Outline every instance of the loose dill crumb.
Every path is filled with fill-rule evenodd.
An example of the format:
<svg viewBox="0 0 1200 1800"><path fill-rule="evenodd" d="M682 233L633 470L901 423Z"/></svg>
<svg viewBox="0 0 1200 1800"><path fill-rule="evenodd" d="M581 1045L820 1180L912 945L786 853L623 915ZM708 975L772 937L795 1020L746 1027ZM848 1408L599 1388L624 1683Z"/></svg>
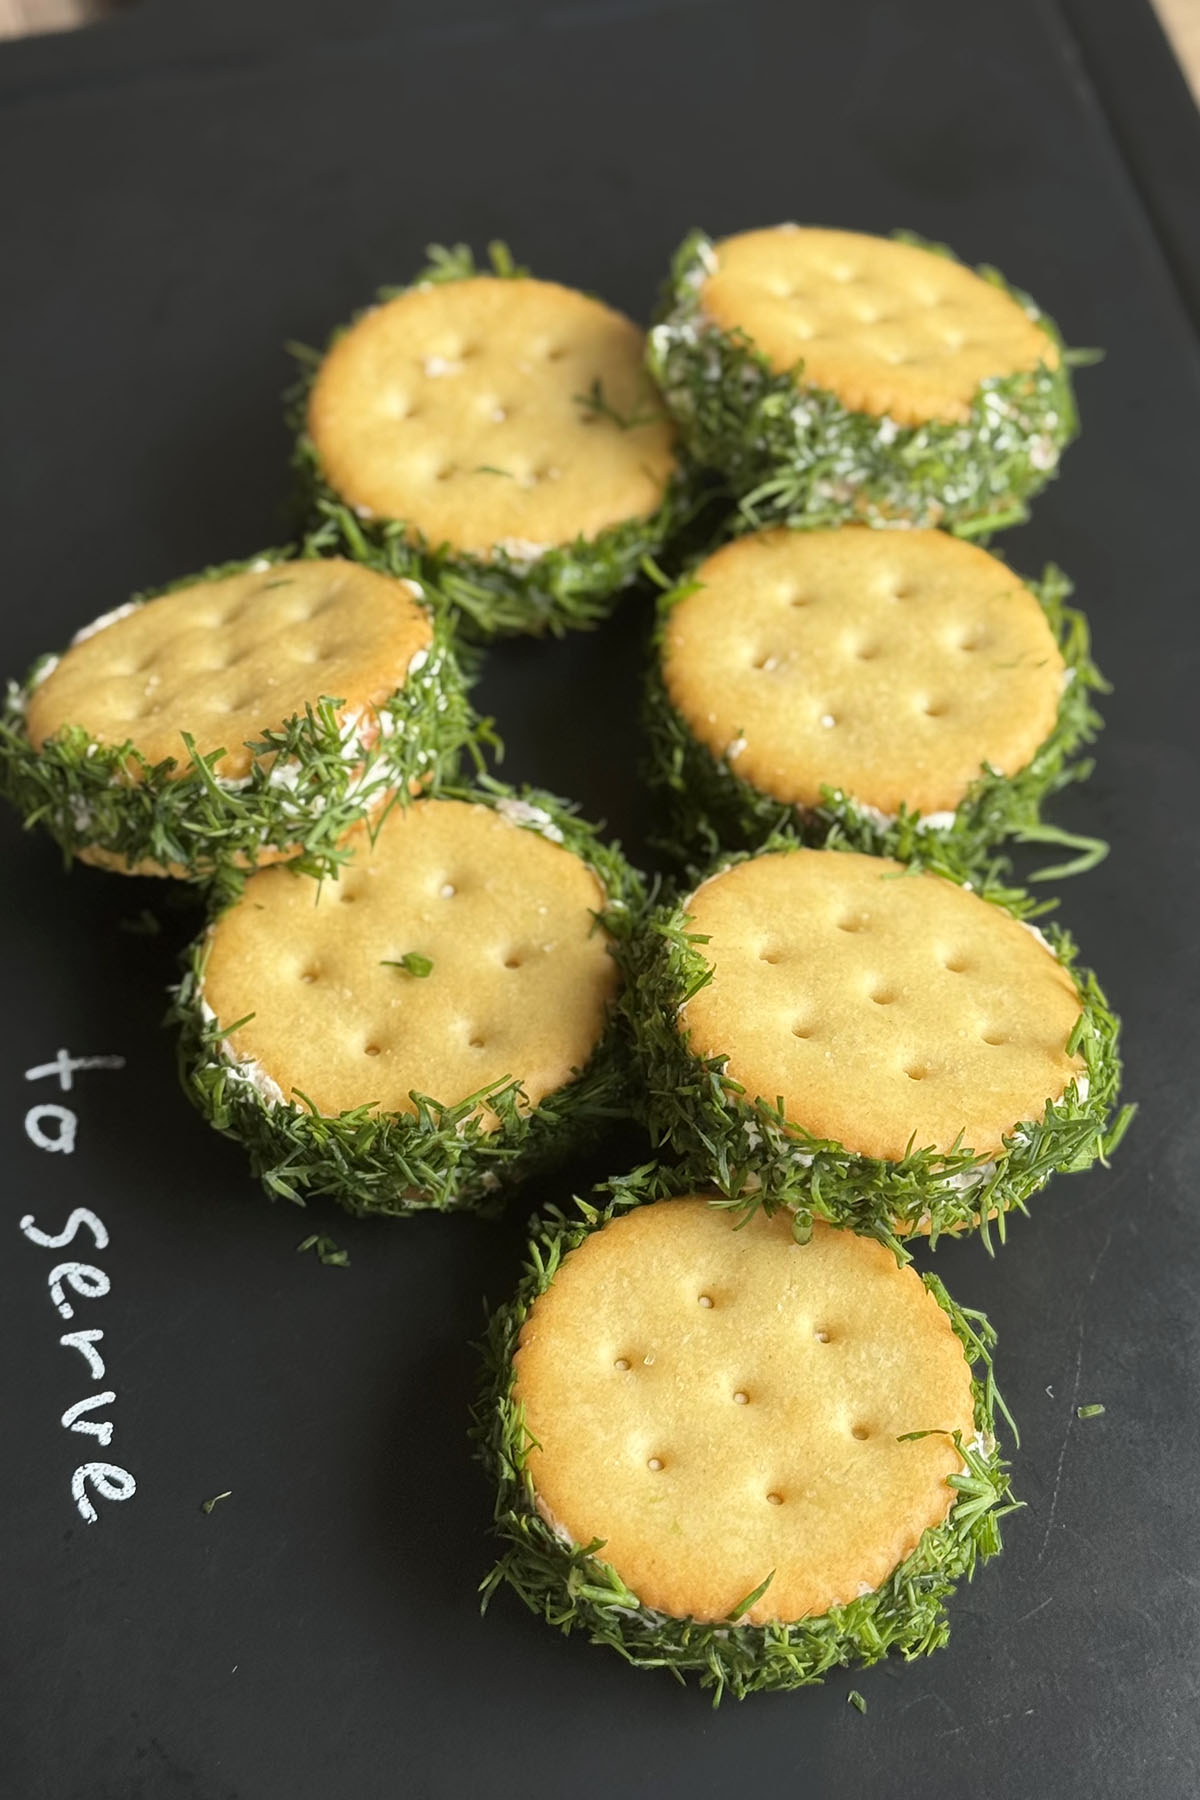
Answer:
<svg viewBox="0 0 1200 1800"><path fill-rule="evenodd" d="M605 397L602 379L597 376L587 394L572 395L573 402L594 417L603 417L616 424L619 429L626 431L657 422L667 415L659 408L629 415L622 415Z"/></svg>
<svg viewBox="0 0 1200 1800"><path fill-rule="evenodd" d="M397 959L382 959L381 965L397 968L417 978L426 978L432 972L434 965L432 960L416 952L410 952Z"/></svg>
<svg viewBox="0 0 1200 1800"><path fill-rule="evenodd" d="M851 1689L847 1696L847 1703L852 1706L861 1714L867 1714L867 1703L863 1695L857 1690Z"/></svg>
<svg viewBox="0 0 1200 1800"><path fill-rule="evenodd" d="M1077 1419L1083 1420L1103 1415L1106 1411L1106 1407L1100 1403L1091 1403L1077 1407L1076 1412Z"/></svg>
<svg viewBox="0 0 1200 1800"><path fill-rule="evenodd" d="M218 1503L232 1496L232 1490L226 1490L203 1501L200 1508L203 1514L209 1515Z"/></svg>
<svg viewBox="0 0 1200 1800"><path fill-rule="evenodd" d="M162 929L161 923L154 913L144 907L137 916L118 919L118 930L130 935L148 937L159 935Z"/></svg>
<svg viewBox="0 0 1200 1800"><path fill-rule="evenodd" d="M335 1240L327 1236L319 1234L312 1234L296 1246L296 1253L303 1253L315 1249L320 1262L326 1266L344 1267L349 1266L349 1253L338 1246Z"/></svg>

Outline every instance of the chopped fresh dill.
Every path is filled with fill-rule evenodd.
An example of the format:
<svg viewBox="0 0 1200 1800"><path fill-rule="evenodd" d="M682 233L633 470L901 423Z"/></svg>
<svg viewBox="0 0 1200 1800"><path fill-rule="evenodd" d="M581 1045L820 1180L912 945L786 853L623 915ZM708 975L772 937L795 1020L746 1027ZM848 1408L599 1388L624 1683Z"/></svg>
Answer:
<svg viewBox="0 0 1200 1800"><path fill-rule="evenodd" d="M652 408L644 412L623 415L606 399L602 379L598 377L593 381L587 394L572 395L573 402L593 417L606 419L623 431L638 429L661 421L667 416L661 408Z"/></svg>
<svg viewBox="0 0 1200 1800"><path fill-rule="evenodd" d="M226 1490L205 1500L201 1504L200 1509L204 1515L210 1515L218 1503L232 1496L232 1490Z"/></svg>
<svg viewBox="0 0 1200 1800"><path fill-rule="evenodd" d="M1077 1419L1084 1420L1104 1415L1107 1408L1101 1403L1090 1403L1077 1407L1076 1412Z"/></svg>
<svg viewBox="0 0 1200 1800"><path fill-rule="evenodd" d="M861 1714L867 1714L867 1702L863 1695L857 1689L851 1689L847 1695L847 1703L852 1706Z"/></svg>
<svg viewBox="0 0 1200 1800"><path fill-rule="evenodd" d="M314 1249L319 1260L323 1266L349 1267L349 1253L337 1245L336 1241L328 1236L320 1234L312 1234L303 1239L296 1247L297 1255Z"/></svg>
<svg viewBox="0 0 1200 1800"><path fill-rule="evenodd" d="M416 978L426 978L431 974L434 965L432 960L416 952L410 952L395 960L383 959L380 965L399 969Z"/></svg>
<svg viewBox="0 0 1200 1800"><path fill-rule="evenodd" d="M146 937L161 935L162 925L157 916L148 908L142 908L136 916L125 917L118 920L118 929L127 935Z"/></svg>

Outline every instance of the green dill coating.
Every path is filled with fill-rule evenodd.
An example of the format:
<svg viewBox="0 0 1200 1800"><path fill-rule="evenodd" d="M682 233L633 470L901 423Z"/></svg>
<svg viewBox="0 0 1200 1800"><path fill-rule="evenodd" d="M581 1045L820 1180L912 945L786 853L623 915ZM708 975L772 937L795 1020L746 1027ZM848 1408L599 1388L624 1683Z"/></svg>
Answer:
<svg viewBox="0 0 1200 1800"><path fill-rule="evenodd" d="M245 753L246 773L226 779L218 771L226 750L199 751L190 731L178 731L182 752L151 761L133 741L98 741L84 726L67 723L34 749L26 725L31 698L59 664L59 657L40 657L21 685L10 684L0 723L0 790L30 826L47 830L69 861L76 856L125 872L165 874L237 888L238 871L262 861L290 860L300 873L334 875L347 854L342 841L349 830L415 790L456 776L464 748L478 761L477 739L491 735L469 706L465 679L453 650L446 610L424 591L421 601L432 631L424 652L413 658L403 683L376 711L384 729L359 738L354 712L342 717L345 695L320 695L298 712L227 748ZM299 552L272 549L252 559L220 565L134 597L121 615L180 590L283 568L318 567L330 537L311 537Z"/></svg>
<svg viewBox="0 0 1200 1800"><path fill-rule="evenodd" d="M701 937L692 933L686 899L660 904L618 948L626 976L622 1000L640 1079L633 1090L654 1145L665 1145L741 1210L790 1206L799 1238L816 1218L873 1234L904 1258L903 1239L921 1233L934 1248L941 1234L977 1229L990 1248L992 1228L1003 1243L1009 1210L1027 1211L1026 1202L1057 1172L1079 1171L1111 1156L1136 1110L1117 1106L1120 1084L1119 1023L1093 973L1078 966L1077 948L1065 929L1043 922L1042 938L1076 988L1082 1010L1065 1051L1084 1060L1084 1094L1072 1080L1058 1101L1047 1101L1042 1116L1014 1123L999 1154L978 1155L959 1141L945 1151L911 1142L899 1160L858 1154L836 1141L816 1138L788 1117L778 1103L751 1097L723 1075L727 1056L698 1057L677 1022L680 1008L712 980ZM978 894L980 900L1025 923L1045 908L1019 889L1001 886L993 871L970 881L931 844L924 852L924 868ZM794 837L769 836L755 855L801 851ZM708 870L708 878L753 859L744 852L721 856Z"/></svg>
<svg viewBox="0 0 1200 1800"><path fill-rule="evenodd" d="M385 516L364 505L349 504L331 483L310 430L310 399L323 364L346 333L375 310L368 308L332 336L323 352L292 344L302 374L287 396L288 423L296 434L293 464L309 523L332 523L350 555L377 558L375 567L433 582L457 611L463 633L480 641L513 634L562 634L570 629L593 627L610 615L620 595L639 578L644 557L655 555L692 516L700 491L696 474L682 455L649 513L639 512L566 542L551 534L547 547L515 538L501 539L484 554L427 536L417 523ZM478 269L470 248L429 246L430 263L408 287L381 289L379 306L431 286L466 281L482 275L508 280L528 279L530 271L515 264L504 244L489 245L490 268ZM573 398L582 416L614 422L622 432L663 423L663 411L639 406L625 415L607 399L600 379ZM466 471L504 481L513 472L486 462L486 423L481 423L480 436L468 448L482 459ZM450 358L432 357L438 375L458 370ZM503 422L508 413L499 406L492 416Z"/></svg>
<svg viewBox="0 0 1200 1800"><path fill-rule="evenodd" d="M643 720L648 746L644 775L660 806L657 842L678 864L695 871L725 849L753 849L773 834L787 834L813 846L839 845L920 864L929 852L967 873L980 872L1003 841L1058 845L1077 854L1032 876L1032 880L1058 879L1090 869L1107 854L1107 845L1042 822L1041 809L1048 798L1092 773L1092 760L1078 755L1103 726L1091 696L1112 691L1092 660L1086 615L1065 603L1073 585L1058 567L1047 564L1040 581L1024 582L1042 606L1068 671L1054 727L1025 768L1007 776L985 766L955 810L951 824L932 824L904 806L891 818L839 789L824 786L819 808L795 808L752 785L696 738L669 697L662 676L662 648L671 613L694 589L694 579L686 579L660 597L644 699Z"/></svg>
<svg viewBox="0 0 1200 1800"><path fill-rule="evenodd" d="M695 1185L686 1173L647 1166L577 1202L571 1216L552 1209L535 1226L527 1264L514 1299L492 1314L484 1347L484 1382L473 1429L480 1459L497 1488L493 1522L503 1553L483 1585L485 1607L500 1586L509 1585L532 1612L564 1633L582 1631L592 1643L608 1646L635 1667L666 1669L681 1683L692 1675L719 1700L760 1691L781 1691L818 1683L833 1669L873 1664L894 1653L910 1660L944 1646L950 1631L944 1602L957 1584L1001 1548L1000 1520L1021 1504L1012 1498L1008 1469L996 1446L997 1413L1012 1423L994 1384L991 1354L995 1334L983 1315L957 1307L935 1275L921 1276L925 1287L946 1315L969 1363L976 1436L971 1444L952 1434L965 1468L947 1479L958 1494L944 1523L925 1530L916 1547L874 1591L798 1623L755 1625L738 1622L766 1588L767 1581L732 1608L727 1622L709 1625L644 1608L603 1555L603 1542L575 1546L558 1535L540 1514L528 1462L531 1441L520 1404L514 1399L514 1356L529 1309L551 1284L564 1258L588 1236L631 1207L690 1190Z"/></svg>
<svg viewBox="0 0 1200 1800"><path fill-rule="evenodd" d="M1059 364L982 380L964 422L936 419L917 425L901 425L884 414L853 410L828 389L804 385L802 357L789 373L778 374L744 331L720 329L703 317L699 290L718 265L710 238L697 230L686 239L675 256L658 324L650 332L648 364L696 460L721 471L751 524L801 518L813 524L904 519L919 525L948 527L975 536L1018 523L1028 515L1027 502L1053 475L1062 451L1078 433L1078 420L1068 368L1091 357L1065 348L1054 323L992 267L979 268L979 276L1011 297L1059 348ZM897 240L958 262L949 248L896 232Z"/></svg>
<svg viewBox="0 0 1200 1800"><path fill-rule="evenodd" d="M230 1055L225 1039L254 1015L233 1022L216 1019L204 996L212 927L189 950L168 1017L179 1030L179 1070L185 1093L216 1129L241 1143L267 1195L303 1205L310 1196L329 1195L352 1214L402 1216L425 1209L492 1211L516 1184L599 1134L612 1120L630 1116L628 1058L615 1007L610 1007L603 1033L581 1072L528 1107L518 1078L496 1079L452 1104L413 1091L414 1113L381 1111L368 1104L324 1114L297 1089L301 1104L284 1098L273 1082L264 1085L254 1064ZM513 789L483 777L477 787L444 789L428 802L461 801L495 810L516 827L560 844L594 874L606 897L599 921L614 942L632 930L644 906L643 882L614 845L609 845L564 802L538 789ZM421 995L436 985L438 959L412 955L384 965ZM485 1130L477 1110L482 1100L498 1122L496 1130Z"/></svg>

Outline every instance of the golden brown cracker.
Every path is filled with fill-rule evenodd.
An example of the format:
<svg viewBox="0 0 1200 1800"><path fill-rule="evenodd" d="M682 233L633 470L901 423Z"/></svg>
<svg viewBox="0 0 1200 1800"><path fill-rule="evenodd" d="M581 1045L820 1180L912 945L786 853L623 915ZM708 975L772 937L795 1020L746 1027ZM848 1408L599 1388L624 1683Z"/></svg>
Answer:
<svg viewBox="0 0 1200 1800"><path fill-rule="evenodd" d="M777 374L789 373L803 360L802 384L833 392L849 410L890 418L902 426L966 419L981 382L1045 366L1057 367L1059 353L1051 336L1006 292L950 258L900 241L852 232L785 226L739 234L715 245L717 267L699 289L702 313L725 331L743 331Z"/></svg>
<svg viewBox="0 0 1200 1800"><path fill-rule="evenodd" d="M875 1590L916 1546L924 1530L943 1522L955 1497L945 1478L962 1468L961 1457L945 1434L898 1442L908 1432L975 1434L970 1371L948 1320L915 1274L874 1241L816 1223L809 1244L795 1244L789 1215L756 1214L744 1225L699 1194L637 1208L590 1235L569 1254L529 1313L515 1358L515 1393L533 1442L527 1465L547 1519L580 1545L603 1539L600 1551L645 1606L677 1617L719 1621L773 1572L770 1587L745 1615L746 1623L793 1622Z"/></svg>
<svg viewBox="0 0 1200 1800"><path fill-rule="evenodd" d="M602 1036L618 978L605 933L593 917L606 900L596 873L561 845L480 803L426 799L390 813L371 847L364 835L337 882L318 883L284 869L262 871L247 883L243 897L212 927L202 995L219 1020L228 1025L254 1014L227 1039L235 1056L253 1061L287 1100L302 1094L325 1115L369 1104L385 1112L412 1113L411 1090L450 1106L505 1078L520 1079L530 1106L563 1087L583 1068ZM433 964L424 978L390 965L413 953Z"/></svg>
<svg viewBox="0 0 1200 1800"><path fill-rule="evenodd" d="M177 757L176 777L185 773L190 763L181 734L189 732L201 757L225 750L213 772L233 781L249 773L254 756L247 745L326 696L342 701L345 715L373 711L403 685L414 658L432 643L433 626L416 587L342 559L267 563L232 576L200 581L150 601L82 635L30 697L26 726L35 748L66 725L81 726L99 743L118 746L130 740L151 765Z"/></svg>
<svg viewBox="0 0 1200 1800"><path fill-rule="evenodd" d="M600 302L552 282L484 277L416 287L372 310L337 338L323 362L310 395L308 426L326 481L344 500L370 515L403 520L428 542L486 557L500 547L518 561L658 511L675 468L675 434L643 369L644 335L630 320ZM619 421L588 401L596 384Z"/></svg>
<svg viewBox="0 0 1200 1800"><path fill-rule="evenodd" d="M764 531L732 541L697 568L698 588L672 608L664 634L661 671L670 699L694 736L752 786L788 804L812 808L827 784L885 813L954 811L985 764L1009 776L1027 765L1055 725L1064 676L1064 662L1039 601L1003 563L983 550L940 531L846 528L834 530Z"/></svg>
<svg viewBox="0 0 1200 1800"><path fill-rule="evenodd" d="M701 885L687 904L691 930L708 940L696 946L715 975L682 1009L680 1022L697 1057L728 1056L724 1078L772 1104L781 1097L786 1118L814 1135L866 1156L899 1160L910 1146L948 1151L956 1144L983 1156L996 1154L1017 1123L1039 1118L1085 1065L1066 1048L1082 1008L1071 976L1032 931L995 906L944 878L884 859L845 852L802 849L768 853L733 866Z"/></svg>

